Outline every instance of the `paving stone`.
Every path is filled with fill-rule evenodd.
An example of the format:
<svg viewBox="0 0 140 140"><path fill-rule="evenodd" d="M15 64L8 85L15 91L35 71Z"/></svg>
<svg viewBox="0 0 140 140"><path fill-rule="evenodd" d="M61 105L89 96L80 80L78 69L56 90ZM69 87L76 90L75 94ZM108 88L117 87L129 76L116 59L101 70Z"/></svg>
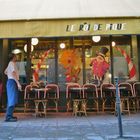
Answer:
<svg viewBox="0 0 140 140"><path fill-rule="evenodd" d="M74 117L69 114L61 115L57 114L50 115L46 118L36 118L33 116L21 114L21 116L17 114L16 115L20 119L15 123L7 123L3 121L3 117L1 115L0 118L0 140L53 140L130 140L130 137L132 138L131 140L140 140L140 114L136 113L138 114L132 114L132 115L128 117L127 115L122 117L123 125L123 132L124 136L129 136L128 138L118 139L119 133L118 125L118 121L116 117L113 115L103 114L97 115L93 114L86 117Z"/></svg>
<svg viewBox="0 0 140 140"><path fill-rule="evenodd" d="M11 140L46 140L46 138L14 138Z"/></svg>
<svg viewBox="0 0 140 140"><path fill-rule="evenodd" d="M97 136L93 135L91 136L87 136L87 138L85 139L90 140L104 140L101 136Z"/></svg>
<svg viewBox="0 0 140 140"><path fill-rule="evenodd" d="M130 135L126 135L124 136L123 134L123 137L115 136L110 136L105 139L108 140L140 140L140 135L132 135L134 136Z"/></svg>

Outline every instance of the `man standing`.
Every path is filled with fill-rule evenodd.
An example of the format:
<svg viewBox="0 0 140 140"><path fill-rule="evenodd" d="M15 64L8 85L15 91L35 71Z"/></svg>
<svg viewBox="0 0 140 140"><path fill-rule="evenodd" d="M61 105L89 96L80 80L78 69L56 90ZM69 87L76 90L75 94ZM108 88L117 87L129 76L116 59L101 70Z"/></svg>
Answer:
<svg viewBox="0 0 140 140"><path fill-rule="evenodd" d="M7 92L7 104L6 117L5 121L8 122L13 122L17 121L17 117L14 117L13 114L16 103L17 105L18 99L18 93L20 89L21 91L21 86L18 80L19 80L19 76L16 65L16 55L14 54L10 54L9 57L9 63L4 73L6 74L8 78L6 86Z"/></svg>

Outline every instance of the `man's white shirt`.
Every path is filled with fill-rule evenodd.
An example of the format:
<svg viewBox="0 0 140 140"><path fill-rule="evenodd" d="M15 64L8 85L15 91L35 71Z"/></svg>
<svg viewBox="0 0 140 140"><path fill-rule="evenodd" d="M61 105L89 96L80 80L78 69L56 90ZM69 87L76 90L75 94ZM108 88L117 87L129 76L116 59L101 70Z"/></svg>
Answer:
<svg viewBox="0 0 140 140"><path fill-rule="evenodd" d="M6 69L6 71L8 79L14 79L16 81L15 77L13 75L14 70L15 71L17 75L18 80L17 78L18 81L19 79L19 73L16 67L16 64L14 62L10 61Z"/></svg>

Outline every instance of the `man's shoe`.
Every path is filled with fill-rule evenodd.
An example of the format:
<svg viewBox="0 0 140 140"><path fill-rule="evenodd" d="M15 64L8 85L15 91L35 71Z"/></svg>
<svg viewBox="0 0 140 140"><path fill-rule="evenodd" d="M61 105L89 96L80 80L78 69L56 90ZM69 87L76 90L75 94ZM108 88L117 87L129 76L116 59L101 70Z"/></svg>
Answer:
<svg viewBox="0 0 140 140"><path fill-rule="evenodd" d="M18 120L14 118L9 118L4 121L6 122L16 122Z"/></svg>
<svg viewBox="0 0 140 140"><path fill-rule="evenodd" d="M12 116L13 119L17 119L17 117L16 116Z"/></svg>

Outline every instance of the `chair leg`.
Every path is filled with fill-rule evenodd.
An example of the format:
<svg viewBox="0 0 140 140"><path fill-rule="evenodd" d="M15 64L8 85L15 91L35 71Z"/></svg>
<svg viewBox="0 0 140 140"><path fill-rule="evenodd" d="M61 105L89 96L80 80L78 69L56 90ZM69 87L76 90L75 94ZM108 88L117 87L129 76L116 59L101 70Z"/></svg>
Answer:
<svg viewBox="0 0 140 140"><path fill-rule="evenodd" d="M139 111L140 107L140 100L138 99L136 99L136 107L137 113Z"/></svg>
<svg viewBox="0 0 140 140"><path fill-rule="evenodd" d="M24 113L26 113L26 103L24 103Z"/></svg>
<svg viewBox="0 0 140 140"><path fill-rule="evenodd" d="M68 98L67 103L67 113L69 111L70 107L70 100Z"/></svg>
<svg viewBox="0 0 140 140"><path fill-rule="evenodd" d="M102 112L106 111L105 110L105 106L106 100L103 100L102 103Z"/></svg>
<svg viewBox="0 0 140 140"><path fill-rule="evenodd" d="M129 116L130 114L130 105L128 97L127 99L121 99L121 112L128 112Z"/></svg>
<svg viewBox="0 0 140 140"><path fill-rule="evenodd" d="M37 101L35 101L35 117L37 117L37 115L39 112L39 102Z"/></svg>
<svg viewBox="0 0 140 140"><path fill-rule="evenodd" d="M43 112L46 118L47 112L47 100L43 100L45 101L42 101L43 107L44 112L43 110Z"/></svg>
<svg viewBox="0 0 140 140"><path fill-rule="evenodd" d="M132 106L134 110L135 114L137 112L137 108L136 105L137 107L136 103L137 105L136 100L132 100Z"/></svg>
<svg viewBox="0 0 140 140"><path fill-rule="evenodd" d="M99 105L98 100L95 100L96 108L98 114L99 111Z"/></svg>
<svg viewBox="0 0 140 140"><path fill-rule="evenodd" d="M76 116L77 116L78 111L79 101L75 101L74 99L73 104L73 115Z"/></svg>
<svg viewBox="0 0 140 140"><path fill-rule="evenodd" d="M127 99L127 104L129 116L130 116L130 108L129 99Z"/></svg>
<svg viewBox="0 0 140 140"><path fill-rule="evenodd" d="M29 102L28 104L27 100L25 103L24 101L24 112L25 114L28 107Z"/></svg>
<svg viewBox="0 0 140 140"><path fill-rule="evenodd" d="M58 103L57 99L54 100L56 108L56 112L58 112Z"/></svg>

